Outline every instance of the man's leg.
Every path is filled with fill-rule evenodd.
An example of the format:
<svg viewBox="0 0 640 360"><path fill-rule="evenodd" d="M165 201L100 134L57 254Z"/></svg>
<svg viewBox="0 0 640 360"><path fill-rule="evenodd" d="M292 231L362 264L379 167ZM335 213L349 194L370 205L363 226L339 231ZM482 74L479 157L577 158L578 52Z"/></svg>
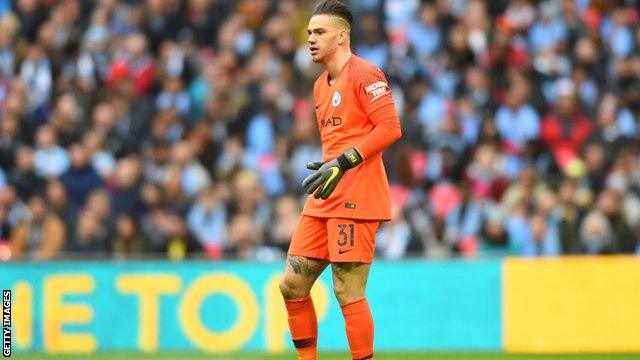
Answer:
<svg viewBox="0 0 640 360"><path fill-rule="evenodd" d="M327 246L326 219L302 215L293 235L288 254L284 276L280 284L280 289L287 309L289 325L294 345L298 354L298 359L311 360L317 360L317 319L313 303L310 295L310 290L318 277L327 266L329 256Z"/></svg>
<svg viewBox="0 0 640 360"><path fill-rule="evenodd" d="M371 263L374 257L375 245L375 235L381 223L374 221L359 220L338 218L332 218L327 221L327 232L329 240L329 258L332 264L334 290L336 297L342 308L347 336L353 359L369 359L373 358L374 323L370 309L366 299L365 290Z"/></svg>
<svg viewBox="0 0 640 360"><path fill-rule="evenodd" d="M324 260L307 258L302 256L288 255L286 262L286 267L284 275L280 283L280 290L284 298L288 316L289 327L299 360L317 360L317 320L314 306L310 295L310 291L317 278L328 265L328 261Z"/></svg>
<svg viewBox="0 0 640 360"><path fill-rule="evenodd" d="M341 306L343 315L345 320L345 327L352 358L357 360L373 358L373 349L374 327L373 318L365 294L366 285L370 268L370 264L365 263L347 262L345 263L332 263L334 290L335 295Z"/></svg>

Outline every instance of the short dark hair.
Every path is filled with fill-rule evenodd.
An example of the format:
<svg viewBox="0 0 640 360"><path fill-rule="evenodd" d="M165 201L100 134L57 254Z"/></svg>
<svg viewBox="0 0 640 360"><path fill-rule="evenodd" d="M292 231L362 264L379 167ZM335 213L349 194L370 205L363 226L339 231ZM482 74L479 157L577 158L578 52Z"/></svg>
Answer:
<svg viewBox="0 0 640 360"><path fill-rule="evenodd" d="M316 6L312 14L313 15L329 14L330 15L337 16L345 20L349 25L351 27L353 21L353 17L350 6L346 3L342 1L338 0L321 0Z"/></svg>

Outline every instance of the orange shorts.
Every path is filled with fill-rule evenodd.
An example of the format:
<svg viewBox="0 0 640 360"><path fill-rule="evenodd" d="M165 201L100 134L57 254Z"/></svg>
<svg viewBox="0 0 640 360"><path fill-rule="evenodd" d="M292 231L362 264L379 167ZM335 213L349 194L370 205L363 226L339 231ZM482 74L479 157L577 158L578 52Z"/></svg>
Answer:
<svg viewBox="0 0 640 360"><path fill-rule="evenodd" d="M354 219L332 218L321 218L302 215L292 238L288 254L327 260L331 262L350 262L373 263L376 233L380 225L380 221L367 221Z"/></svg>

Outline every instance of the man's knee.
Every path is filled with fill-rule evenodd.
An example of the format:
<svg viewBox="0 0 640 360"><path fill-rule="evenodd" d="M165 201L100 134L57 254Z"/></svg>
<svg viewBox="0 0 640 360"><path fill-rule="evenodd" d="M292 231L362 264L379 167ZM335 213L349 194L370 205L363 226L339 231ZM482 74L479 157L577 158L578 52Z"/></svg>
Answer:
<svg viewBox="0 0 640 360"><path fill-rule="evenodd" d="M365 295L365 289L368 272L368 267L366 264L356 263L333 263L332 268L334 276L334 293L336 298L341 305L347 304L362 299Z"/></svg>
<svg viewBox="0 0 640 360"><path fill-rule="evenodd" d="M289 300L305 297L308 293L308 290L304 286L304 285L292 279L285 276L282 279L279 284L279 288L282 295L284 299Z"/></svg>
<svg viewBox="0 0 640 360"><path fill-rule="evenodd" d="M345 285L345 283L341 282L334 281L334 286L333 288L335 296L340 305L348 304L361 299L365 296L364 294L364 290L359 287L355 287L351 288Z"/></svg>
<svg viewBox="0 0 640 360"><path fill-rule="evenodd" d="M334 294L340 305L345 304L348 297L348 295L346 287L344 283L339 283L334 281L334 287L333 285Z"/></svg>

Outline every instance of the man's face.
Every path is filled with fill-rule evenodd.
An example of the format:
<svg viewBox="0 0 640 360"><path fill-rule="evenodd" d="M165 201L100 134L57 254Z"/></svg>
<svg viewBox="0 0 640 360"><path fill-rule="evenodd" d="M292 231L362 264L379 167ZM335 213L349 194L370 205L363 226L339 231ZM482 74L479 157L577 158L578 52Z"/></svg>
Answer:
<svg viewBox="0 0 640 360"><path fill-rule="evenodd" d="M310 19L307 31L309 35L308 40L310 53L313 61L317 63L323 63L331 55L335 52L340 44L344 45L346 43L348 34L347 26L341 23L344 21L338 17L325 14L315 15Z"/></svg>

